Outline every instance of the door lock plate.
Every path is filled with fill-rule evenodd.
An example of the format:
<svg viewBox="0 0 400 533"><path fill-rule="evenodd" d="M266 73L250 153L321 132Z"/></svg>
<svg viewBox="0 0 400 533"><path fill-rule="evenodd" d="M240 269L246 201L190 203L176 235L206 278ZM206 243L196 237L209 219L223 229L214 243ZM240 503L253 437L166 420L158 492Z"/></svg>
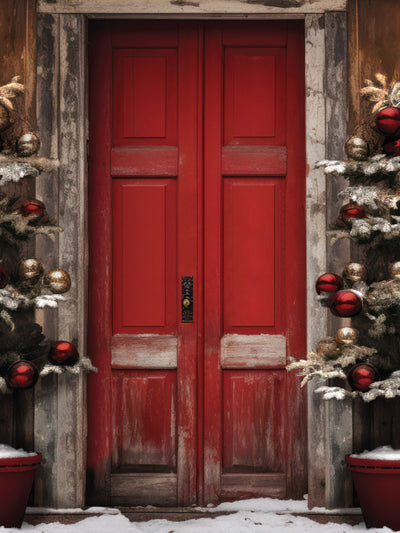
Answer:
<svg viewBox="0 0 400 533"><path fill-rule="evenodd" d="M182 276L181 281L181 318L182 322L188 323L193 322L193 276Z"/></svg>

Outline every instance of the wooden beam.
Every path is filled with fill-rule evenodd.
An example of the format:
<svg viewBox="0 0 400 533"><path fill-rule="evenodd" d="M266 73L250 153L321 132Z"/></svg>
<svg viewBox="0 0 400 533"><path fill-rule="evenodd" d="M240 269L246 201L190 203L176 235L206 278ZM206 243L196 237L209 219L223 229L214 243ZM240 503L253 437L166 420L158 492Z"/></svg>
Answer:
<svg viewBox="0 0 400 533"><path fill-rule="evenodd" d="M315 162L325 158L325 125L326 121L325 104L325 85L324 81L325 65L325 26L324 15L307 15L305 19L306 71L306 145L308 177L306 173L307 215L307 344L308 351L313 351L317 343L327 332L327 312L320 306L315 297L315 281L319 275L326 271L326 199L325 176L319 169L315 169ZM325 465L326 459L325 436L325 407L320 397L314 394L316 386L312 381L308 387L308 486L310 507L325 506Z"/></svg>
<svg viewBox="0 0 400 533"><path fill-rule="evenodd" d="M37 51L38 70L37 89L38 133L41 140L41 153L46 156L58 158L58 104L59 48L59 15L39 15L37 23L38 38ZM44 507L57 507L56 475L55 468L57 462L57 447L55 425L58 413L58 407L57 386L58 380L56 375L49 375L40 380L35 387L35 430L34 434L35 448L41 452L45 460L36 474L35 493L35 504ZM54 220L58 220L58 172L42 175L36 182L36 197L44 201L48 213ZM58 235L55 243L42 236L38 236L36 240L36 253L38 257L46 258L46 269L58 268ZM43 326L45 334L49 339L57 339L58 335L57 326L57 313L44 310L39 310L36 314L38 320Z"/></svg>
<svg viewBox="0 0 400 533"><path fill-rule="evenodd" d="M86 33L85 18L80 15L40 15L39 20L39 70L38 97L40 135L44 138L43 154L59 158L61 163L57 180L52 176L43 176L43 181L37 181L37 192L49 206L49 212L55 216L64 230L59 239L59 246L38 241L38 248L47 258L48 266L63 268L71 274L72 286L65 301L59 308L57 314L47 314L45 320L46 333L54 338L69 340L77 345L80 352L85 355L86 305L87 247L86 222L86 121L85 117L86 101L85 67ZM39 478L36 493L36 502L41 505L60 507L77 507L85 505L86 447L86 407L85 376L73 376L47 377L36 389L36 409L35 442L45 451L46 463Z"/></svg>
<svg viewBox="0 0 400 533"><path fill-rule="evenodd" d="M326 155L328 159L341 159L345 157L344 146L347 136L347 22L345 13L325 13L325 50L326 72ZM326 422L326 473L325 506L329 508L342 508L353 504L353 493L351 477L344 462L344 455L352 452L353 438L352 413L352 401L339 402L335 400L325 402ZM327 191L327 224L332 223L337 217L341 206L343 202L337 199L338 192L348 186L347 180L328 176L326 185ZM350 260L350 244L346 239L330 248L327 242L328 271L341 273L344 265ZM328 330L332 335L340 327L346 325L351 321L337 318L329 313Z"/></svg>
<svg viewBox="0 0 400 533"><path fill-rule="evenodd" d="M347 0L277 0L273 2L248 0L200 0L192 1L170 0L60 0L39 0L38 11L44 13L63 13L128 14L152 14L167 13L180 15L184 13L223 14L236 13L240 14L249 13L267 14L286 13L323 13L327 11L346 11Z"/></svg>

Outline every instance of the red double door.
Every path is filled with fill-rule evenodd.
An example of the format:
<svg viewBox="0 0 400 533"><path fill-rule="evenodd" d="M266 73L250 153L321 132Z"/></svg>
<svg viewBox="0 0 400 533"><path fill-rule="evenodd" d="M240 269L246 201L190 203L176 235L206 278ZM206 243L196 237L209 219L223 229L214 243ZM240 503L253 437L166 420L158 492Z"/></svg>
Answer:
<svg viewBox="0 0 400 533"><path fill-rule="evenodd" d="M89 378L88 499L94 503L180 505L256 496L301 497L305 490L306 426L305 404L295 378L285 372L288 355L305 356L305 176L304 137L304 35L301 21L199 22L100 21L90 27L90 79L89 214L90 248L89 281L89 351L99 371Z"/></svg>

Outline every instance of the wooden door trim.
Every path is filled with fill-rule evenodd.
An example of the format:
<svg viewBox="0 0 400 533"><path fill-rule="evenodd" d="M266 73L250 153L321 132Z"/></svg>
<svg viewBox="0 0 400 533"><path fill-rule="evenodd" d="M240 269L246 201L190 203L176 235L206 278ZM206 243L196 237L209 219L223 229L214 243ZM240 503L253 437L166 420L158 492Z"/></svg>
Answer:
<svg viewBox="0 0 400 533"><path fill-rule="evenodd" d="M112 57L111 32L109 23L105 20L92 28L89 50L89 61L93 68L90 70L89 87L91 97L89 111L90 139L92 149L89 154L89 268L91 272L89 283L88 346L89 351L97 356L95 362L99 369L97 375L88 376L88 411L97 415L88 417L88 433L92 436L88 440L88 482L87 498L89 502L110 506L111 442L112 427L110 343L112 335L112 280L110 269L112 262L112 188L110 155L111 151L111 128L112 114ZM96 398L102 398L102 408L98 409ZM98 286L103 287L102 291L95 290ZM97 59L98 53L102 59L101 63ZM102 214L99 221L98 213ZM89 311L95 309L96 313Z"/></svg>

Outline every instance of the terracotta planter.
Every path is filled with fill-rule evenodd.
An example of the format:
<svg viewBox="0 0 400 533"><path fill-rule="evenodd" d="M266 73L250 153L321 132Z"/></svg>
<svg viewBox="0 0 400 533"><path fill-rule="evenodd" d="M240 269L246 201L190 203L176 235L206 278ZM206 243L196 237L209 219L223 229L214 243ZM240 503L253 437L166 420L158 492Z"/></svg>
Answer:
<svg viewBox="0 0 400 533"><path fill-rule="evenodd" d="M386 526L396 531L400 531L400 460L390 460L364 459L346 456L346 460L347 468L351 471L355 487L367 528L374 527L378 528Z"/></svg>
<svg viewBox="0 0 400 533"><path fill-rule="evenodd" d="M0 459L0 526L9 527L21 527L23 520L27 503L32 486L36 469L40 466L42 455L38 454L34 456Z"/></svg>

